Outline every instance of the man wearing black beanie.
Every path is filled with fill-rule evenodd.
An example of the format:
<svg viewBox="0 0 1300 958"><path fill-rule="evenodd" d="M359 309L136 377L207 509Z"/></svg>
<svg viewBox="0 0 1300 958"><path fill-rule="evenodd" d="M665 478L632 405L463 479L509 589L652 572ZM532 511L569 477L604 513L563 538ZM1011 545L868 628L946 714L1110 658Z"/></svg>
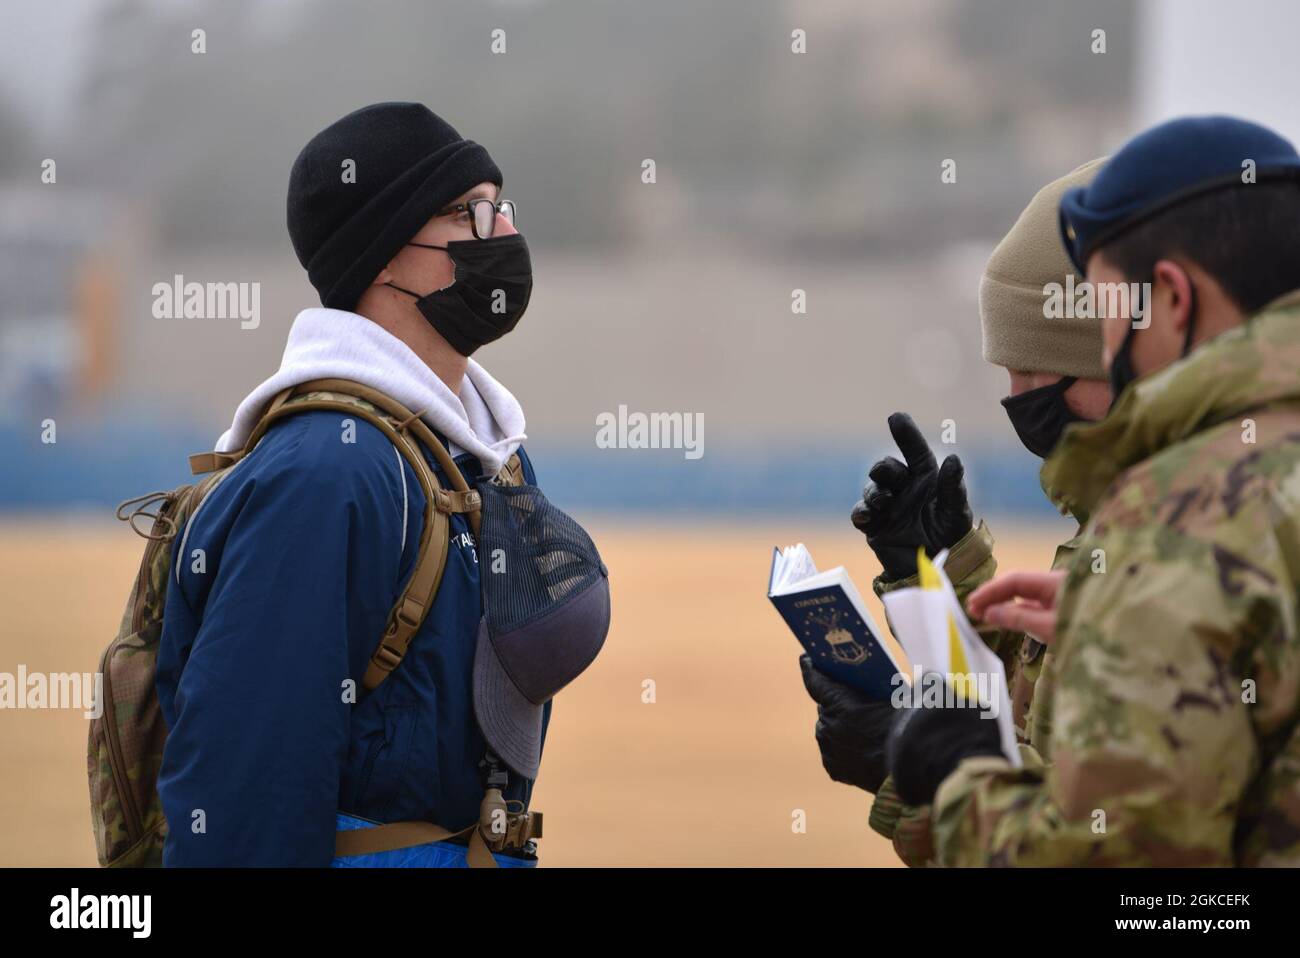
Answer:
<svg viewBox="0 0 1300 958"><path fill-rule="evenodd" d="M315 409L280 418L259 439L254 427L284 390L318 380L347 380L383 394L410 410L442 441L468 485L500 475L537 482L523 449L524 415L516 399L469 355L512 329L527 308L532 282L528 247L514 226L514 205L500 199L501 172L485 150L419 103L379 103L350 113L312 138L291 168L287 208L289 238L323 306L303 310L294 321L279 369L246 397L216 447L217 462L232 462L177 535L159 652L157 689L168 732L157 788L169 827L163 856L165 865L465 864L464 840L438 841L420 856L336 858L336 832L390 822L432 823L452 833L477 823L488 773L512 811L526 809L537 768L502 767L476 721L475 655L483 609L475 539L465 509L450 509L445 560L433 600L404 654L372 690L368 672L423 548L425 496L413 466L378 426L335 410ZM497 864L532 864L536 858L526 826L517 845L492 846ZM539 751L551 710L549 700L536 714L533 746ZM445 490L454 485L427 448L421 453ZM205 828L190 827L203 809Z"/></svg>
<svg viewBox="0 0 1300 958"><path fill-rule="evenodd" d="M482 146L463 138L448 124L419 103L385 103L355 111L316 135L301 152L291 171L287 207L288 230L297 255L325 307L356 312L379 323L414 348L453 391L458 391L469 354L512 329L526 308L531 288L531 267L526 244L513 227L513 203L496 204L503 175ZM453 284L463 287L438 298L431 294ZM410 308L412 298L434 335ZM420 293L402 287L421 286Z"/></svg>

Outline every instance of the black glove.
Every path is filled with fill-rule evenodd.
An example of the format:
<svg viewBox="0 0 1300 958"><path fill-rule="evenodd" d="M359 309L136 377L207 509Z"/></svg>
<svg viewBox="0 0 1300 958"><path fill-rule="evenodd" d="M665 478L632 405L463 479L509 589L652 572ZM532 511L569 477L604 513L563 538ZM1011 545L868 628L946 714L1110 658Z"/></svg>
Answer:
<svg viewBox="0 0 1300 958"><path fill-rule="evenodd" d="M930 804L941 784L964 758L983 755L1002 756L1000 737L996 720L984 716L984 710L976 707L928 707L914 706L901 710L891 730L887 745L888 768L899 796L907 804L917 806ZM929 673L924 681L943 681L937 676Z"/></svg>
<svg viewBox="0 0 1300 958"><path fill-rule="evenodd" d="M888 700L883 702L870 699L858 690L839 682L816 669L807 654L799 658L805 685L810 695L818 704L818 720L815 727L815 736L821 752L823 766L832 780L855 786L873 794L878 791L886 775L885 747L890 727L897 711Z"/></svg>
<svg viewBox="0 0 1300 958"><path fill-rule="evenodd" d="M934 455L910 415L898 411L888 418L889 429L907 464L890 456L875 463L869 471L869 482L850 516L854 526L866 535L867 542L883 566L885 580L893 581L917 574L916 549L923 546L930 557L955 544L972 529L973 520L966 493L962 463L956 455L949 455L937 469Z"/></svg>

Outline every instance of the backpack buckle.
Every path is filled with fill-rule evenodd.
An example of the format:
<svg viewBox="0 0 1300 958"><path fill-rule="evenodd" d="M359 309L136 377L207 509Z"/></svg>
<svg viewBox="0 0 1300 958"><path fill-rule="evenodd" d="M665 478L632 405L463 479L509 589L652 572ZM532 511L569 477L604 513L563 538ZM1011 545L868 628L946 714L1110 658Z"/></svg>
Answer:
<svg viewBox="0 0 1300 958"><path fill-rule="evenodd" d="M421 622L422 605L408 594L396 611L396 619L401 621L405 625L412 628L418 627Z"/></svg>
<svg viewBox="0 0 1300 958"><path fill-rule="evenodd" d="M387 645L381 643L379 647L372 657L372 662L389 673L402 663L402 656L396 652Z"/></svg>

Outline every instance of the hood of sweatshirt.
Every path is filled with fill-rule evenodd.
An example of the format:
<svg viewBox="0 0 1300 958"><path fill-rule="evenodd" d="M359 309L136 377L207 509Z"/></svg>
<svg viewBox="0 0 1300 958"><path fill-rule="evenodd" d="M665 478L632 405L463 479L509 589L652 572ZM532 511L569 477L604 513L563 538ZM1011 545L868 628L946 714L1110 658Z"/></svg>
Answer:
<svg viewBox="0 0 1300 958"><path fill-rule="evenodd" d="M231 427L217 440L216 451L227 452L242 447L272 397L285 388L320 378L340 378L356 381L387 394L411 410L421 412L422 421L448 439L453 457L467 452L478 459L486 476L495 475L526 437L523 410L512 394L471 358L458 396L404 343L367 318L351 312L324 308L309 308L299 313L292 325L279 370L251 391L237 408Z"/></svg>

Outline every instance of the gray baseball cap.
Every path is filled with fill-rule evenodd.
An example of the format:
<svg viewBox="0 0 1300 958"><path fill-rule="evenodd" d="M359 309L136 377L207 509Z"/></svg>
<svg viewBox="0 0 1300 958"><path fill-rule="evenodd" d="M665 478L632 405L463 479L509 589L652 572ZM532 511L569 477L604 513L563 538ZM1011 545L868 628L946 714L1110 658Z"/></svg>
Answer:
<svg viewBox="0 0 1300 958"><path fill-rule="evenodd" d="M592 664L604 643L610 623L610 597L607 570L586 530L532 486L511 487L482 482L479 487L483 497L479 545L484 614L479 627L473 675L474 706L479 726L490 747L513 771L531 780L537 777L542 741L543 705Z"/></svg>

